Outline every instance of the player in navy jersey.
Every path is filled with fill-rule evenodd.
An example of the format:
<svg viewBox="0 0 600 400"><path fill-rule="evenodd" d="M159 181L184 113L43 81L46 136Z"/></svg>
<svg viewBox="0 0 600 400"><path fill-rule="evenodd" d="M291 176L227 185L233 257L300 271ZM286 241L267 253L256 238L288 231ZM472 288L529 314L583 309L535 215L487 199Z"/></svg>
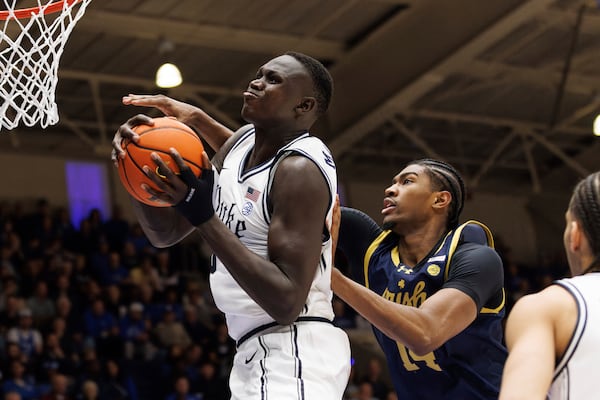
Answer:
<svg viewBox="0 0 600 400"><path fill-rule="evenodd" d="M563 240L569 266L573 277L558 280L540 292L519 298L508 318L506 328L506 340L510 353L504 369L500 400L533 400L537 399L564 400L585 400L598 398L597 368L600 362L600 300L599 292L600 284L600 171L588 176L575 187L566 213Z"/></svg>
<svg viewBox="0 0 600 400"><path fill-rule="evenodd" d="M203 172L199 179L192 175L175 149L170 152L182 172L177 177L156 154L154 160L168 180L163 182L153 171L156 166L145 166L146 173L163 192L146 189L152 195L170 204L172 208L152 208L135 201L136 214L147 235L156 246L163 247L176 243L196 229L214 253L210 284L217 307L225 313L229 334L238 343L230 378L232 399L311 399L340 400L350 373L350 350L347 334L332 324L333 314L331 298L332 241L329 232L337 184L335 164L324 143L309 134L309 129L326 110L331 96L332 82L329 73L317 60L299 53L287 53L265 63L243 93L242 116L249 124L233 133L197 108L162 96L129 96L124 99L125 104L155 107L191 126L216 150L214 170L203 153ZM131 119L119 129L113 141L116 156L125 156L119 146L123 138L137 139L131 127L149 121L149 117L139 116Z"/></svg>
<svg viewBox="0 0 600 400"><path fill-rule="evenodd" d="M502 320L504 313L503 267L500 258L493 248L493 239L488 227L474 220L458 225L465 195L463 180L453 167L440 161L425 159L409 163L393 180L392 185L386 189L383 204L383 228L379 227L371 218L357 210L342 207L340 215L334 215L334 233L339 222L338 250L347 258L353 281L334 268L332 276L333 291L371 323L376 337L387 358L389 372L399 399L418 400L461 399L497 399L506 350L502 343Z"/></svg>

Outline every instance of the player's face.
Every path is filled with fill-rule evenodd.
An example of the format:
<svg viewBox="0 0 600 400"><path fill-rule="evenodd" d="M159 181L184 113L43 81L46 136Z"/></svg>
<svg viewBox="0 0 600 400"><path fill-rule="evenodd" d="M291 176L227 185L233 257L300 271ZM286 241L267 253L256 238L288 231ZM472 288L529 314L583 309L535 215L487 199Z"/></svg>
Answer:
<svg viewBox="0 0 600 400"><path fill-rule="evenodd" d="M242 109L242 117L247 121L259 125L280 125L284 123L293 121L296 116L296 108L300 106L304 97L312 94L312 81L304 66L291 56L284 55L275 58L260 67L255 79L251 81L247 89L243 94L244 102Z"/></svg>
<svg viewBox="0 0 600 400"><path fill-rule="evenodd" d="M409 165L393 178L392 185L385 190L385 195L382 212L384 225L391 225L395 227L394 230L399 233L412 229L418 228L427 222L432 217L432 209L431 205L435 197L435 193L432 189L432 183L425 167L418 165Z"/></svg>

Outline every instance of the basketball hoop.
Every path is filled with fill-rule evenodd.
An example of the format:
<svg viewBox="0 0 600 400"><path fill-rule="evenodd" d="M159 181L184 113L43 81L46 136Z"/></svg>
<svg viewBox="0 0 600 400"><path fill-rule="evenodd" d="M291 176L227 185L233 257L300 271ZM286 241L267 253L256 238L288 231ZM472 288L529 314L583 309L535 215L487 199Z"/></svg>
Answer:
<svg viewBox="0 0 600 400"><path fill-rule="evenodd" d="M58 81L58 65L65 45L76 23L83 15L87 6L93 0L31 0L38 5L30 8L15 9L17 0L0 0L4 5L5 10L0 12L0 99L0 132L3 128L10 130L18 126L21 121L29 127L39 123L44 128L59 121L58 110L55 101L55 92Z"/></svg>

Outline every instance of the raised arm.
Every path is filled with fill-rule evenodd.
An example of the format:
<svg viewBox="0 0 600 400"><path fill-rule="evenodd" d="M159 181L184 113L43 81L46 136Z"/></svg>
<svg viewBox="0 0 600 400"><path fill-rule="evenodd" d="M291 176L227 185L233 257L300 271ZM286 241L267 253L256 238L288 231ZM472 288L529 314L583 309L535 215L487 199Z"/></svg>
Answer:
<svg viewBox="0 0 600 400"><path fill-rule="evenodd" d="M157 208L148 206L131 198L132 205L137 219L144 232L152 244L156 247L168 247L179 242L194 230L194 226L172 207ZM121 142L126 138L136 141L139 136L132 131L132 127L140 124L151 123L151 118L140 114L130 119L118 129L112 141L113 149L112 158L115 165L118 166L117 157L125 157L126 155L121 147ZM224 131L222 137L226 139L214 156L217 170L219 170L223 159L235 141L249 127L243 127L231 135ZM181 105L181 109L185 110L189 108L188 113L192 113L193 109L200 110L180 102L161 96L136 96L136 98L143 97L143 99L135 100L148 105L157 98L161 99L158 103L172 104L177 103ZM146 191L158 198L162 198L159 194L146 186ZM149 177L156 178L152 170L144 167L144 170ZM210 163L203 160L204 168L210 169ZM159 108L164 112L172 111L171 108ZM174 204L171 198L163 198L169 203ZM187 187L181 186L180 190L187 190ZM203 156L199 154L199 158Z"/></svg>
<svg viewBox="0 0 600 400"><path fill-rule="evenodd" d="M233 131L213 118L201 109L191 105L168 97L163 95L142 95L130 94L122 99L123 104L146 107L152 107L156 108L166 115L175 117L180 121L195 129L214 151L218 151L220 148L233 133Z"/></svg>
<svg viewBox="0 0 600 400"><path fill-rule="evenodd" d="M515 304L508 318L506 328L506 340L509 353L504 369L499 400L545 400L551 384L556 361L563 355L575 326L578 313L575 300L565 289L553 284L539 293L523 297Z"/></svg>

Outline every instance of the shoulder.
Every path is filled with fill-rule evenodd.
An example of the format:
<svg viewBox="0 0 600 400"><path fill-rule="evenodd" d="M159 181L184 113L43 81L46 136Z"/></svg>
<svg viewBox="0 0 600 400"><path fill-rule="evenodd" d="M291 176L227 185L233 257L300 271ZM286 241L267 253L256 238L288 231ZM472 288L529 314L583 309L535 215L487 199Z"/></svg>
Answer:
<svg viewBox="0 0 600 400"><path fill-rule="evenodd" d="M212 165L219 171L222 167L224 159L229 153L233 147L241 138L251 134L254 130L254 126L252 124L248 124L241 127L233 133L219 149L216 153L211 160Z"/></svg>
<svg viewBox="0 0 600 400"><path fill-rule="evenodd" d="M289 188L293 187L299 190L305 190L314 189L314 184L320 184L322 181L320 169L311 159L301 155L292 154L278 161L273 177L273 181L276 186Z"/></svg>
<svg viewBox="0 0 600 400"><path fill-rule="evenodd" d="M502 261L498 253L491 247L477 243L466 242L459 245L452 259L453 263L464 262L472 263L483 267L502 268Z"/></svg>
<svg viewBox="0 0 600 400"><path fill-rule="evenodd" d="M509 320L516 321L529 321L533 319L542 318L549 320L560 319L561 313L570 313L576 310L577 306L574 297L562 285L553 284L537 293L526 295L517 300L510 313Z"/></svg>

